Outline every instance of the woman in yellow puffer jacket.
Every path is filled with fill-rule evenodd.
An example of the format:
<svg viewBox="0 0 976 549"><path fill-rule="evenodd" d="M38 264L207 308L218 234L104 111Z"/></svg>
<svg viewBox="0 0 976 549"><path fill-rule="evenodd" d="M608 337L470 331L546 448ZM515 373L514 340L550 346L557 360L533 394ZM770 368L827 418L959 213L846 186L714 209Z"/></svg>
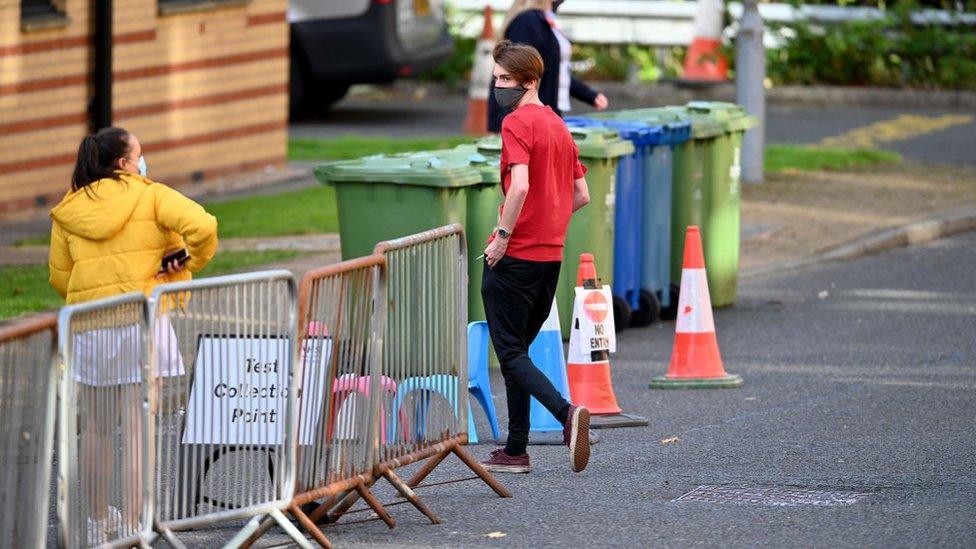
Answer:
<svg viewBox="0 0 976 549"><path fill-rule="evenodd" d="M172 189L148 178L139 139L122 128L106 128L84 138L80 146L69 192L51 212L52 225L49 267L51 286L71 304L137 291L149 295L157 284L189 279L212 259L217 247L217 221L198 204ZM81 534L90 546L103 543L137 530L142 506L142 472L139 465L141 425L138 415L131 412L141 408L141 365L119 363L120 357L132 356L132 347L142 345L137 332L129 327L107 327L74 333L72 375L77 388L77 407L82 417L78 467L86 504L83 513L88 517ZM170 321L165 315L152 322L159 376L184 375L183 366ZM112 494L112 478L120 468L122 472L121 508ZM189 257L185 264L175 261L162 265L165 255L185 249ZM121 463L114 457L120 449L115 434L121 428Z"/></svg>
<svg viewBox="0 0 976 549"><path fill-rule="evenodd" d="M200 271L213 257L217 248L217 221L198 204L172 189L145 177L141 145L135 136L120 128L107 128L85 138L80 147L69 193L51 212L52 226L49 267L51 284L69 305L137 290L149 295L158 283L190 279L190 272ZM161 261L165 254L185 247L190 257L185 267L174 265L167 272L161 273Z"/></svg>

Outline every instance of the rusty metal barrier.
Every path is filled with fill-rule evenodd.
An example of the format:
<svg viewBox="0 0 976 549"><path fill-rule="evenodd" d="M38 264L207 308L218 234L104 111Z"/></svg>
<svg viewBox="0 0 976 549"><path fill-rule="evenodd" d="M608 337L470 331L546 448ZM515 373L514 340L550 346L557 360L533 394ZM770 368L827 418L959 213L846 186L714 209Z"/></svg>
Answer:
<svg viewBox="0 0 976 549"><path fill-rule="evenodd" d="M295 482L299 394L296 285L290 272L277 270L216 277L157 286L151 300L151 315L156 331L159 400L155 412L157 426L156 439L155 511L158 522L176 531L238 519L250 519L229 545L238 546L258 529L262 519L269 518L278 523L300 546L309 547L308 542L281 512L291 503Z"/></svg>
<svg viewBox="0 0 976 549"><path fill-rule="evenodd" d="M385 259L379 254L324 267L306 273L300 283L300 325L303 329L302 380L303 392L299 428L299 450L296 495L288 510L322 547L330 547L329 541L316 523L343 493L357 493L391 527L396 523L375 497L365 488L374 482L373 476L378 462L380 442L386 430L385 417L380 411L384 394L395 394L397 386L394 379L381 375L383 341L386 330L387 308ZM272 525L266 520L258 534ZM414 504L425 510L422 504L414 498Z"/></svg>
<svg viewBox="0 0 976 549"><path fill-rule="evenodd" d="M4 424L0 436L0 547L42 548L46 546L57 389L56 332L56 317L53 313L31 317L0 330L0 420Z"/></svg>
<svg viewBox="0 0 976 549"><path fill-rule="evenodd" d="M396 383L396 391L382 391L381 426L385 426L381 441L378 464L368 485L385 476L405 497L416 499L415 489L450 453L456 455L480 478L502 497L511 497L510 493L475 459L462 448L467 443L468 407L466 348L467 288L467 261L463 229L458 223L377 244L373 252L385 257L387 269L387 318L381 374ZM362 494L353 490L341 498L329 516L334 522L349 509ZM395 469L422 460L428 460L411 479L404 483L393 473ZM415 504L435 523L439 520L423 506Z"/></svg>
<svg viewBox="0 0 976 549"><path fill-rule="evenodd" d="M127 546L150 543L155 537L152 513L152 465L151 447L152 419L148 411L154 402L150 331L147 301L142 293L130 293L105 299L64 307L58 317L59 349L64 368L60 386L60 424L58 438L58 509L61 543L68 548L98 545Z"/></svg>

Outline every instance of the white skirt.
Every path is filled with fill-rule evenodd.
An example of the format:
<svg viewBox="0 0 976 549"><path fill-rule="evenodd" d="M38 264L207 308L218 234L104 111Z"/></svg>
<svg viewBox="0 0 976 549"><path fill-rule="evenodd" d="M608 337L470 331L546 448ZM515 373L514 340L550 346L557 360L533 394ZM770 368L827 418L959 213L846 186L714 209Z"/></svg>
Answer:
<svg viewBox="0 0 976 549"><path fill-rule="evenodd" d="M71 367L74 380L80 384L98 387L138 383L142 383L142 349L138 325L130 325L121 327L99 328L74 335ZM159 377L183 376L185 371L175 331L168 316L160 316L154 320L152 334L155 344L155 353Z"/></svg>

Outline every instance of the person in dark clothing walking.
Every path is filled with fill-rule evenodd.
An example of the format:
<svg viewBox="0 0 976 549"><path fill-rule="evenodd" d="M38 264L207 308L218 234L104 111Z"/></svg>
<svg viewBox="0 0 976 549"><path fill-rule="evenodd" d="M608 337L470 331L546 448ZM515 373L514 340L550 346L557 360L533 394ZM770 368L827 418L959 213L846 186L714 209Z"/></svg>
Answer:
<svg viewBox="0 0 976 549"><path fill-rule="evenodd" d="M607 98L573 76L570 71L571 49L570 42L555 23L554 13L563 0L515 0L507 15L503 32L504 38L513 42L531 45L540 53L545 67L538 91L540 102L553 108L560 117L571 109L570 97L592 105L598 110L605 110L609 105ZM488 130L496 134L500 131L502 119L511 111L499 105L490 92L488 102Z"/></svg>
<svg viewBox="0 0 976 549"><path fill-rule="evenodd" d="M509 433L505 447L494 450L484 464L490 471L526 473L532 468L526 450L530 425L530 397L536 397L564 426L564 443L569 446L571 468L577 473L585 468L589 458L589 411L566 401L547 378L533 363L528 354L528 347L538 334L551 309L560 269L568 224L573 213L590 202L584 168L579 159L579 151L562 119L539 99L539 87L544 65L539 53L531 46L503 40L494 49L496 87L492 93L500 104L513 110L502 122L501 176L505 198L500 210L498 226L491 235L484 253L485 261L482 292L489 331L505 382L509 415Z"/></svg>

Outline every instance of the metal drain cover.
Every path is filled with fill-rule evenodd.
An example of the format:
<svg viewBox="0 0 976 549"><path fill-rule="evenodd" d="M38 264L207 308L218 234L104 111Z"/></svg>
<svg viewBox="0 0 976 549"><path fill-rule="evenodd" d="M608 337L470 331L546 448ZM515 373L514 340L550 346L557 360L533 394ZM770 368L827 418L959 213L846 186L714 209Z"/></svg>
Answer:
<svg viewBox="0 0 976 549"><path fill-rule="evenodd" d="M751 487L712 485L703 485L673 500L674 502L687 501L714 503L749 504L776 506L841 506L852 505L869 496L871 493L846 490L815 489L795 487Z"/></svg>

